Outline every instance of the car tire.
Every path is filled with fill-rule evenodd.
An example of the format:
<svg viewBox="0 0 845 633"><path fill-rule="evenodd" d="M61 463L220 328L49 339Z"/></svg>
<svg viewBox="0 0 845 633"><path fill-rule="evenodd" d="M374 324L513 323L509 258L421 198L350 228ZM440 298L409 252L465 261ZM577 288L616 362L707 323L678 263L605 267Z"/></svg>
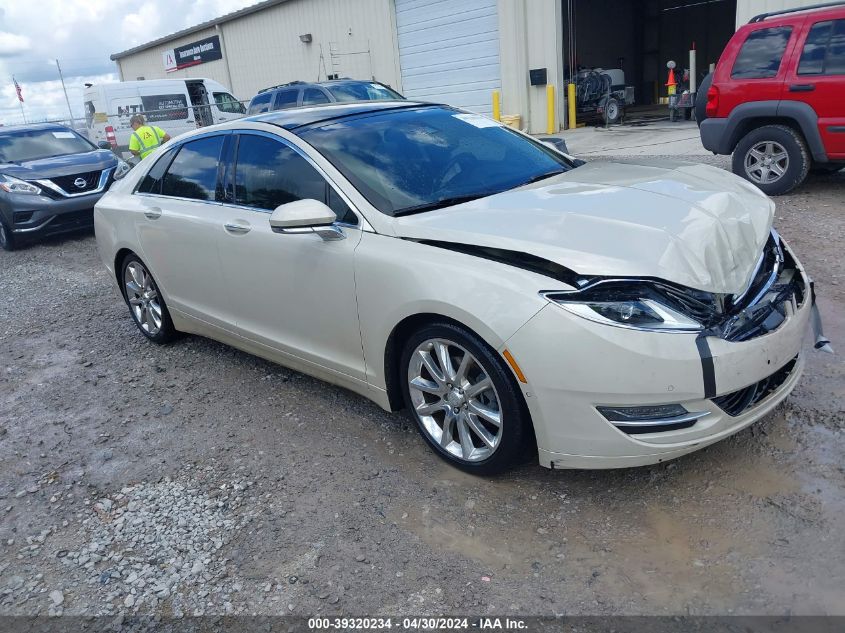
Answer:
<svg viewBox="0 0 845 633"><path fill-rule="evenodd" d="M406 406L422 437L437 454L451 464L467 472L479 475L490 475L503 472L526 460L530 450L536 450L529 414L512 373L499 354L472 332L456 324L444 322L429 325L415 332L405 341L399 367L399 378ZM448 371L443 371L443 346L450 366Z"/></svg>
<svg viewBox="0 0 845 633"><path fill-rule="evenodd" d="M0 248L7 251L14 251L17 247L17 243L14 235L2 220L0 220Z"/></svg>
<svg viewBox="0 0 845 633"><path fill-rule="evenodd" d="M796 130L784 125L767 125L755 129L746 134L735 147L732 158L732 169L734 173L746 179L768 195L781 195L790 191L804 182L810 169L811 161L804 139Z"/></svg>
<svg viewBox="0 0 845 633"><path fill-rule="evenodd" d="M712 83L713 78L711 73L710 73L704 77L697 89L695 104L695 115L696 121L699 127L703 121L707 119L706 109L707 101L707 94Z"/></svg>
<svg viewBox="0 0 845 633"><path fill-rule="evenodd" d="M143 262L134 254L129 254L123 261L120 270L120 286L131 315L140 332L150 341L160 344L168 343L175 338L177 334L164 299L154 279Z"/></svg>

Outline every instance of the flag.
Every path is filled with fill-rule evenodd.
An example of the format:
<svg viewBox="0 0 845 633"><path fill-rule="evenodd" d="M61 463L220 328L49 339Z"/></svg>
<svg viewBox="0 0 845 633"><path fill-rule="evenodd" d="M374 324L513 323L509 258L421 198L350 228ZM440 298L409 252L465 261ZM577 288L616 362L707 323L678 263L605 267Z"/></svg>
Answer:
<svg viewBox="0 0 845 633"><path fill-rule="evenodd" d="M24 103L24 99L22 96L22 91L21 87L18 83L14 77L13 76L13 80L17 95L18 100L22 103Z"/></svg>

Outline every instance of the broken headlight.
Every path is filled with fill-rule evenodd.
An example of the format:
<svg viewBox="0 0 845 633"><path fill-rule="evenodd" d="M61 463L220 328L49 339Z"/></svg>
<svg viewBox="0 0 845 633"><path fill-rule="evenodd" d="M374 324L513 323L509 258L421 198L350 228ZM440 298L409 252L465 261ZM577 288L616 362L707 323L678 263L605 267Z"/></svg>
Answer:
<svg viewBox="0 0 845 633"><path fill-rule="evenodd" d="M636 284L629 288L609 287L595 287L585 291L545 293L546 297L570 312L588 320L613 326L652 331L675 331L692 332L702 330L702 324L662 301L658 293L644 284Z"/></svg>

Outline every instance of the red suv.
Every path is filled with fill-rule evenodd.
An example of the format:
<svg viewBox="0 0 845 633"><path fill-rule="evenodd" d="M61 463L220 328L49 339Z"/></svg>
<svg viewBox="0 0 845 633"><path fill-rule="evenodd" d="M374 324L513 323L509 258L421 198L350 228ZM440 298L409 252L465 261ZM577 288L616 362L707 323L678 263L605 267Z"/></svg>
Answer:
<svg viewBox="0 0 845 633"><path fill-rule="evenodd" d="M725 48L713 73L702 82L697 107L702 142L705 148L717 154L732 154L732 170L772 196L786 193L803 182L811 168L815 171L831 172L845 167L845 1L814 10L796 9L759 15L738 30Z"/></svg>

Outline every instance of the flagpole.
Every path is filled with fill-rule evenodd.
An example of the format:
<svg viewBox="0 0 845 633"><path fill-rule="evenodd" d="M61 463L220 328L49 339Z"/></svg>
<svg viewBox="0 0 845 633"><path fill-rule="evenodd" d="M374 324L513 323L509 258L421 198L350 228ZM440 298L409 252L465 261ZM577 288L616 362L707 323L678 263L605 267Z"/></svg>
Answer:
<svg viewBox="0 0 845 633"><path fill-rule="evenodd" d="M73 128L74 122L73 115L70 103L65 85L64 80L58 59L56 59L56 64L61 83L69 112L70 118L69 127Z"/></svg>

